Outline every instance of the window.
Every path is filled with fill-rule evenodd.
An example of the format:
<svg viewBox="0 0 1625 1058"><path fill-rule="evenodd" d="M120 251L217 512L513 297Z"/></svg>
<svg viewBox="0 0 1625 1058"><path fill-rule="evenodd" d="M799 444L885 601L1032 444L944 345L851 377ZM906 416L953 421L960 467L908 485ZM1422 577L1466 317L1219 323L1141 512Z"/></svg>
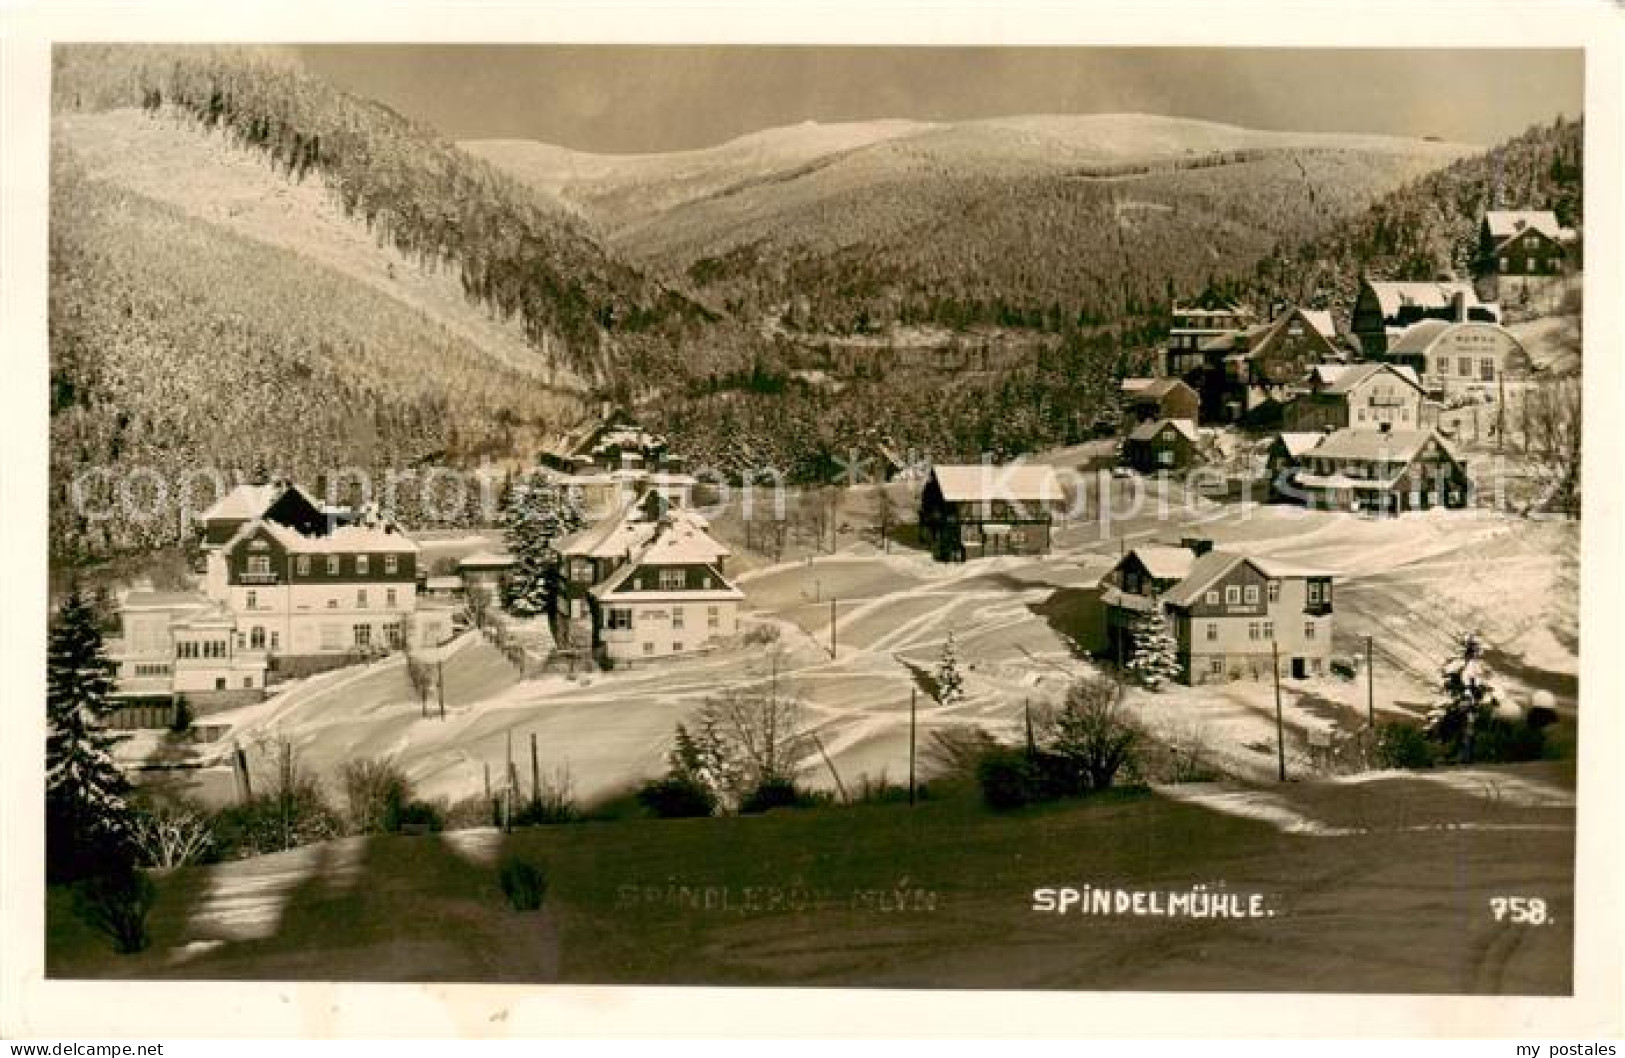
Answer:
<svg viewBox="0 0 1625 1058"><path fill-rule="evenodd" d="M1262 624L1262 635L1265 640L1273 640L1274 636L1273 621L1264 621Z"/></svg>
<svg viewBox="0 0 1625 1058"><path fill-rule="evenodd" d="M1223 671L1223 658L1215 657L1210 660L1209 667L1210 674L1217 675L1222 675Z"/></svg>
<svg viewBox="0 0 1625 1058"><path fill-rule="evenodd" d="M1523 243L1526 249L1536 249L1539 245L1539 238L1532 234L1524 237Z"/></svg>
<svg viewBox="0 0 1625 1058"><path fill-rule="evenodd" d="M329 555L326 560L327 572L328 576L337 576L340 572L340 557L336 555Z"/></svg>
<svg viewBox="0 0 1625 1058"><path fill-rule="evenodd" d="M1504 256L1499 259L1499 268L1502 273L1506 273L1510 272L1510 263L1509 258Z"/></svg>
<svg viewBox="0 0 1625 1058"><path fill-rule="evenodd" d="M682 642L678 641L674 641L672 645L672 651L675 653L679 653L683 651L684 647Z"/></svg>
<svg viewBox="0 0 1625 1058"><path fill-rule="evenodd" d="M632 626L632 612L630 608L617 607L608 609L607 622L607 627L612 630L630 630Z"/></svg>
<svg viewBox="0 0 1625 1058"><path fill-rule="evenodd" d="M245 605L248 610L253 610L257 609L257 591L250 590L245 593Z"/></svg>
<svg viewBox="0 0 1625 1058"><path fill-rule="evenodd" d="M1317 581L1309 581L1307 588L1307 601L1312 604L1320 602L1321 587L1321 583Z"/></svg>
<svg viewBox="0 0 1625 1058"><path fill-rule="evenodd" d="M1315 640L1316 626L1313 621L1305 621L1304 626L1304 638L1307 640Z"/></svg>
<svg viewBox="0 0 1625 1058"><path fill-rule="evenodd" d="M384 571L386 575L395 575L399 569L398 556L394 554L389 554L384 557Z"/></svg>
<svg viewBox="0 0 1625 1058"><path fill-rule="evenodd" d="M244 689L249 689L253 688L254 684L253 678L250 676L244 676L242 685Z"/></svg>
<svg viewBox="0 0 1625 1058"><path fill-rule="evenodd" d="M251 649L258 650L264 649L265 645L265 629L261 626L254 626L251 630L250 634L249 645Z"/></svg>
<svg viewBox="0 0 1625 1058"><path fill-rule="evenodd" d="M1489 382L1495 380L1495 365L1493 357L1483 357L1480 361L1480 375L1481 381Z"/></svg>
<svg viewBox="0 0 1625 1058"><path fill-rule="evenodd" d="M372 626L368 624L355 624L353 628L353 644L357 647L367 647L371 645L372 639Z"/></svg>
<svg viewBox="0 0 1625 1058"><path fill-rule="evenodd" d="M590 559L576 558L571 565L571 579L579 583L590 583L593 578L593 563Z"/></svg>
<svg viewBox="0 0 1625 1058"><path fill-rule="evenodd" d="M1241 589L1239 585L1230 585L1225 588L1225 601L1227 605L1238 605L1241 601Z"/></svg>
<svg viewBox="0 0 1625 1058"><path fill-rule="evenodd" d="M1256 605L1259 601L1259 587L1251 584L1244 587L1244 594L1245 602L1249 605Z"/></svg>
<svg viewBox="0 0 1625 1058"><path fill-rule="evenodd" d="M642 645L643 654L647 656L654 654L655 646L653 642L644 642Z"/></svg>
<svg viewBox="0 0 1625 1058"><path fill-rule="evenodd" d="M713 630L718 629L720 625L719 607L711 605L708 609L708 627Z"/></svg>
<svg viewBox="0 0 1625 1058"><path fill-rule="evenodd" d="M196 659L199 655L197 642L188 641L182 641L177 644L177 657L184 659Z"/></svg>
<svg viewBox="0 0 1625 1058"><path fill-rule="evenodd" d="M661 569L659 573L659 585L661 589L666 591L681 590L686 586L686 572L682 569Z"/></svg>
<svg viewBox="0 0 1625 1058"><path fill-rule="evenodd" d="M252 575L262 576L270 574L270 557L266 555L250 555L247 560L247 572Z"/></svg>
<svg viewBox="0 0 1625 1058"><path fill-rule="evenodd" d="M218 691L224 691L226 688L226 679L223 677L217 677L215 680L215 689Z"/></svg>
<svg viewBox="0 0 1625 1058"><path fill-rule="evenodd" d="M327 608L332 609L337 609L339 604L338 599L336 598L329 598L327 601Z"/></svg>
<svg viewBox="0 0 1625 1058"><path fill-rule="evenodd" d="M385 644L392 649L400 649L403 644L403 625L399 622L392 622L384 625Z"/></svg>
<svg viewBox="0 0 1625 1058"><path fill-rule="evenodd" d="M1458 374L1464 378L1470 378L1472 373L1472 365L1471 358L1467 356L1460 356L1458 359Z"/></svg>
<svg viewBox="0 0 1625 1058"><path fill-rule="evenodd" d="M302 576L309 575L311 570L310 556L302 555L296 558L295 563L296 573Z"/></svg>
<svg viewBox="0 0 1625 1058"><path fill-rule="evenodd" d="M1205 598L1206 605L1218 605L1220 600L1219 592L1215 590L1206 591Z"/></svg>
<svg viewBox="0 0 1625 1058"><path fill-rule="evenodd" d="M1267 594L1268 602L1273 604L1279 601L1280 585L1279 581L1273 579L1267 582Z"/></svg>
<svg viewBox="0 0 1625 1058"><path fill-rule="evenodd" d="M278 631L272 630L269 635L269 647L273 652L279 650L280 640Z"/></svg>
<svg viewBox="0 0 1625 1058"><path fill-rule="evenodd" d="M1253 621L1248 623L1248 631L1249 639L1255 641L1260 639L1260 622Z"/></svg>
<svg viewBox="0 0 1625 1058"><path fill-rule="evenodd" d="M397 589L390 588L386 590L386 607L392 609L397 606Z"/></svg>
<svg viewBox="0 0 1625 1058"><path fill-rule="evenodd" d="M1360 407L1357 411L1357 417L1358 421L1363 422L1367 420L1367 411L1365 407Z"/></svg>
<svg viewBox="0 0 1625 1058"><path fill-rule="evenodd" d="M355 566L355 571L357 575L366 575L369 571L369 556L365 555L357 555L354 560Z"/></svg>
<svg viewBox="0 0 1625 1058"><path fill-rule="evenodd" d="M1217 641L1218 637L1218 626L1217 622L1207 622L1206 627L1206 639L1209 641Z"/></svg>
<svg viewBox="0 0 1625 1058"><path fill-rule="evenodd" d="M679 630L684 628L684 612L682 607L673 607L671 614L671 625L674 630Z"/></svg>
<svg viewBox="0 0 1625 1058"><path fill-rule="evenodd" d="M363 609L368 608L368 594L366 589L357 589L356 602L357 608Z"/></svg>
<svg viewBox="0 0 1625 1058"><path fill-rule="evenodd" d="M1158 450L1156 458L1159 464L1163 465L1170 466L1174 463L1175 453L1170 449L1164 449Z"/></svg>

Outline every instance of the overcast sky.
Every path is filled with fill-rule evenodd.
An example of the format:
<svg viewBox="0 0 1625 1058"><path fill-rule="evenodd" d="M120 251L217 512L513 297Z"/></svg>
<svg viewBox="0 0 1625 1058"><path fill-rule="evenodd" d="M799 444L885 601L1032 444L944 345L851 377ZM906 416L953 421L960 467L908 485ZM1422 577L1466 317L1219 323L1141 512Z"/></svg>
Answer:
<svg viewBox="0 0 1625 1058"><path fill-rule="evenodd" d="M1429 136L1488 146L1558 114L1577 117L1583 106L1583 53L1577 50L1013 49L762 47L322 45L300 47L309 67L353 92L380 100L455 139L528 138L596 152L664 151L713 145L752 131L809 120L828 122L888 118L947 120L1031 113L1145 112L1213 120L1255 128Z"/></svg>

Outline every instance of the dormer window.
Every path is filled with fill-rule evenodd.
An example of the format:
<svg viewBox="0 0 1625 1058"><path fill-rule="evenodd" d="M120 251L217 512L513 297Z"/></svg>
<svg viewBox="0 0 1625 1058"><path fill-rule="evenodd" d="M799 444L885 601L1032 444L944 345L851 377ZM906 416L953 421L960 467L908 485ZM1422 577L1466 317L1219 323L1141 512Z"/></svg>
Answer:
<svg viewBox="0 0 1625 1058"><path fill-rule="evenodd" d="M386 575L393 575L397 574L398 568L398 556L394 554L387 554L384 559L384 571Z"/></svg>
<svg viewBox="0 0 1625 1058"><path fill-rule="evenodd" d="M366 555L359 555L355 557L355 570L357 575L367 575L369 571L369 557Z"/></svg>

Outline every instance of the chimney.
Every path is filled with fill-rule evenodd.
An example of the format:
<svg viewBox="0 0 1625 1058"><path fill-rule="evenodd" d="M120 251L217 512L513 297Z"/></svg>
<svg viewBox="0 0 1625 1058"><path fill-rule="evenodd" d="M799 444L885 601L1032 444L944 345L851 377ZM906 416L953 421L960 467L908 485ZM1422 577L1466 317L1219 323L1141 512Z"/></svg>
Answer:
<svg viewBox="0 0 1625 1058"><path fill-rule="evenodd" d="M1213 541L1207 538L1186 537L1181 539L1181 546L1193 552L1198 557L1202 557L1213 550Z"/></svg>
<svg viewBox="0 0 1625 1058"><path fill-rule="evenodd" d="M1465 292L1458 290L1452 294L1451 299L1452 318L1459 323L1467 321L1467 305Z"/></svg>

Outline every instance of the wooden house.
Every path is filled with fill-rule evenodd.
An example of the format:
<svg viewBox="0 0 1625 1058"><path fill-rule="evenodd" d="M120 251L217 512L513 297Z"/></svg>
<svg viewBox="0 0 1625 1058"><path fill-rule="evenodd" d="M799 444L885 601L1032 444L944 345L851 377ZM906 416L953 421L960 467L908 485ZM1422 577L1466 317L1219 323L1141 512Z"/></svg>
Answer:
<svg viewBox="0 0 1625 1058"><path fill-rule="evenodd" d="M1132 658L1134 625L1144 613L1159 605L1165 609L1176 644L1181 679L1191 685L1237 679L1268 679L1278 670L1282 678L1309 679L1328 673L1333 634L1333 573L1213 548L1207 541L1185 540L1180 547L1156 546L1132 550L1103 578L1101 599L1113 652L1125 660Z"/></svg>
<svg viewBox="0 0 1625 1058"><path fill-rule="evenodd" d="M1278 421L1281 407L1296 394L1311 365L1342 358L1333 336L1325 331L1330 322L1321 314L1313 315L1291 306L1266 323L1211 338L1199 347L1205 358L1201 367L1186 374L1185 380L1200 394L1201 421L1269 425Z"/></svg>
<svg viewBox="0 0 1625 1058"><path fill-rule="evenodd" d="M1486 212L1479 229L1478 274L1501 277L1550 277L1564 272L1570 246L1578 240L1576 230L1562 226L1553 210L1491 210Z"/></svg>
<svg viewBox="0 0 1625 1058"><path fill-rule="evenodd" d="M1182 419L1196 421L1199 410L1199 395L1190 385L1178 378L1126 378L1120 385L1123 407L1130 422L1141 423L1162 419Z"/></svg>
<svg viewBox="0 0 1625 1058"><path fill-rule="evenodd" d="M1351 329L1366 357L1380 357L1406 328L1424 320L1499 323L1501 314L1497 304L1480 301L1473 284L1453 281L1419 282L1386 282L1363 278L1352 313Z"/></svg>
<svg viewBox="0 0 1625 1058"><path fill-rule="evenodd" d="M1434 430L1371 430L1343 429L1324 436L1319 443L1296 456L1296 463L1272 481L1275 498L1332 510L1359 510L1388 513L1439 506L1459 509L1470 500L1470 482L1464 462Z"/></svg>
<svg viewBox="0 0 1625 1058"><path fill-rule="evenodd" d="M1133 429L1123 442L1121 460L1123 465L1143 473L1184 469L1198 461L1197 431L1193 419L1162 419L1143 423Z"/></svg>
<svg viewBox="0 0 1625 1058"><path fill-rule="evenodd" d="M1054 468L1044 464L933 465L922 490L919 518L920 535L939 561L956 561L1001 554L1041 554L1049 551L1053 519L1064 508L1065 498Z"/></svg>
<svg viewBox="0 0 1625 1058"><path fill-rule="evenodd" d="M1525 378L1534 370L1532 360L1517 336L1497 323L1427 320L1411 325L1392 341L1382 359L1414 372L1425 394L1441 400L1470 393L1499 398L1504 381Z"/></svg>
<svg viewBox="0 0 1625 1058"><path fill-rule="evenodd" d="M1387 363L1364 363L1351 365L1332 364L1318 365L1311 369L1306 390L1285 406L1282 425L1289 432L1310 432L1349 428L1377 430L1385 427L1406 430L1424 426L1427 406L1421 382L1410 366Z"/></svg>

